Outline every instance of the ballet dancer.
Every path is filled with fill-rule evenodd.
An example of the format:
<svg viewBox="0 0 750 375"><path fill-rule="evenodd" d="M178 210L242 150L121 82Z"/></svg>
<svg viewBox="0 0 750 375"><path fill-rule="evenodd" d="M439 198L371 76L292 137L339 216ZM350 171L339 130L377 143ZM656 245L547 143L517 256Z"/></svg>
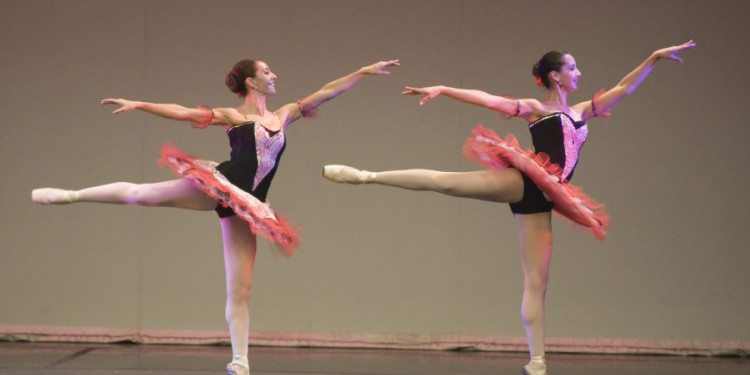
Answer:
<svg viewBox="0 0 750 375"><path fill-rule="evenodd" d="M544 306L552 248L551 212L553 208L574 221L590 228L598 238L603 238L607 225L607 218L601 207L568 183L577 164L579 151L587 136L587 121L595 117L607 116L612 107L631 94L651 72L661 59L683 62L678 53L694 47L693 41L657 50L611 89L599 93L592 99L569 106L568 95L577 90L581 72L571 53L553 51L546 53L534 66L532 72L539 86L547 90L545 99L522 99L493 95L477 90L437 86L418 88L406 86L404 95L422 95L420 106L441 95L466 103L491 109L507 117L520 117L527 121L536 153L521 150L513 137L503 140L489 130L478 127L465 147L466 155L490 168L486 170L467 172L447 172L419 169L373 172L340 165L324 166L323 176L335 182L354 184L378 184L413 190L432 191L448 195L494 202L509 203L516 225L524 274L524 286L521 304L521 314L530 354L530 361L521 369L524 375L546 375L544 343Z"/></svg>
<svg viewBox="0 0 750 375"><path fill-rule="evenodd" d="M39 204L66 204L78 202L88 202L181 208L195 210L215 210L220 218L225 263L227 296L225 314L230 333L233 357L226 369L230 375L249 375L248 347L250 286L256 253L256 232L280 246L288 256L298 246L295 231L264 202L285 146L285 131L288 125L302 117L312 116L319 106L345 92L366 75L389 75L388 68L400 65L398 60L377 62L328 83L317 91L295 103L286 104L274 111L267 110L266 100L275 94L277 77L266 62L259 60L244 60L237 62L224 80L231 91L244 100L237 108L188 108L175 104L165 104L117 99L104 99L100 103L120 106L112 112L116 114L137 110L174 120L190 122L194 127L205 128L211 125L218 125L226 131L231 145L231 159L220 164L186 155L170 144L163 148L161 162L170 166L179 178L171 181L143 184L119 182L76 190L49 188L32 190L32 201Z"/></svg>

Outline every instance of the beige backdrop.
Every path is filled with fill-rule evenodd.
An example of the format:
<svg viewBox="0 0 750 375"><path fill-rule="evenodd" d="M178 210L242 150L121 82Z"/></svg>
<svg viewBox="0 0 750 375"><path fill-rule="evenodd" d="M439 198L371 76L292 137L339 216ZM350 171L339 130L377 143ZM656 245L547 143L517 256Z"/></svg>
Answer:
<svg viewBox="0 0 750 375"><path fill-rule="evenodd" d="M399 58L402 64L388 77L367 77L349 92L322 107L318 120L293 124L288 131L288 146L269 196L274 207L302 228L302 246L291 260L276 257L261 240L251 299L252 330L281 332L523 336L518 310L522 281L513 221L507 206L374 186L353 187L334 184L319 176L324 163L345 163L376 170L413 167L453 170L479 169L463 158L460 147L474 125L481 122L501 134L512 132L529 147L528 133L522 120L503 121L490 111L439 98L420 108L417 98L399 95L403 86L443 84L523 97L541 97L529 71L534 62L549 49L566 49L575 55L583 76L573 101L588 100L597 89L610 87L658 48L694 39L699 47L683 54L685 64L662 61L635 94L615 108L612 120L593 120L574 181L609 208L613 227L604 243L558 218L547 309L549 338L749 341L750 232L747 227L749 139L747 116L748 46L750 4L746 1L525 1L471 0L179 1L64 1L18 0L0 2L0 93L3 118L0 235L0 326L93 327L177 330L223 330L224 281L219 226L214 213L89 204L47 207L30 204L30 189L45 186L76 188L117 181L152 182L173 178L168 169L156 166L160 145L171 139L184 151L220 161L229 157L226 137L219 128L201 130L138 112L112 116L113 107L99 106L101 98L119 97L187 105L234 106L240 102L223 85L224 76L239 58L261 58L279 75L273 109L311 93L330 80L377 60Z"/></svg>

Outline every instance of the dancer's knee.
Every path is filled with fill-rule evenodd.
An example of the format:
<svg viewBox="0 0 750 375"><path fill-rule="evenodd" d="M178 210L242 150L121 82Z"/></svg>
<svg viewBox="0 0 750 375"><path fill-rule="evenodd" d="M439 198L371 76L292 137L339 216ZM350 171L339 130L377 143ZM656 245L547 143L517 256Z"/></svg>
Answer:
<svg viewBox="0 0 750 375"><path fill-rule="evenodd" d="M525 276L524 284L525 292L534 295L544 296L545 295L548 282L548 276L537 272L528 272Z"/></svg>
<svg viewBox="0 0 750 375"><path fill-rule="evenodd" d="M250 285L237 285L228 288L227 293L227 305L240 305L244 306L249 302L250 296Z"/></svg>
<svg viewBox="0 0 750 375"><path fill-rule="evenodd" d="M147 184L130 184L128 191L129 191L128 195L130 199L131 204L135 204L141 206L153 207L161 205L163 203L159 197L157 193L156 189Z"/></svg>
<svg viewBox="0 0 750 375"><path fill-rule="evenodd" d="M455 195L459 195L460 191L459 185L454 177L447 173L440 173L435 175L432 179L433 190L439 193L455 196Z"/></svg>
<svg viewBox="0 0 750 375"><path fill-rule="evenodd" d="M174 207L178 206L177 202L172 191L164 188L158 184L131 184L128 195L130 198L132 204L149 207Z"/></svg>

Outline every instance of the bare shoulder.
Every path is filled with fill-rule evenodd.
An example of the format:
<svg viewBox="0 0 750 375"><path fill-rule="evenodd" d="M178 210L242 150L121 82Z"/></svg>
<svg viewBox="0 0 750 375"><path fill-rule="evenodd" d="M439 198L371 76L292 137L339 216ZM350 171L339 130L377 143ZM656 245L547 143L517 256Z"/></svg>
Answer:
<svg viewBox="0 0 750 375"><path fill-rule="evenodd" d="M579 113L583 113L586 109L590 107L591 103L591 100L587 100L579 103L577 103L571 106L571 110L572 109Z"/></svg>
<svg viewBox="0 0 750 375"><path fill-rule="evenodd" d="M280 107L276 110L273 112L281 119L289 115L299 108L297 103L289 103Z"/></svg>
<svg viewBox="0 0 750 375"><path fill-rule="evenodd" d="M544 110L545 107L543 103L541 103L538 99L532 98L528 98L526 99L519 99L519 100L523 105L528 107L531 112L538 112Z"/></svg>
<svg viewBox="0 0 750 375"><path fill-rule="evenodd" d="M521 104L523 109L522 116L527 122L532 123L545 116L550 113L549 107L537 99L531 98L529 99L520 99Z"/></svg>
<svg viewBox="0 0 750 375"><path fill-rule="evenodd" d="M236 108L228 107L223 108L214 108L214 112L219 115L221 120L221 124L231 126L242 124L247 122L248 120L247 116L243 114Z"/></svg>

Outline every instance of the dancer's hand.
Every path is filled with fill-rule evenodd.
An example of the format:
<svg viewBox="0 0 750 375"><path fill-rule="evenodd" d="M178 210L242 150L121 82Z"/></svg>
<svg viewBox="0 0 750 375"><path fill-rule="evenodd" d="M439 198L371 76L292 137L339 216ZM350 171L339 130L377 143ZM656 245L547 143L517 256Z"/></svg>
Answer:
<svg viewBox="0 0 750 375"><path fill-rule="evenodd" d="M421 88L417 88L406 86L402 94L407 95L424 95L424 97L420 100L419 105L424 105L427 101L431 100L441 94L443 87L441 86L434 86Z"/></svg>
<svg viewBox="0 0 750 375"><path fill-rule="evenodd" d="M128 112L137 109L138 101L133 101L120 98L118 99L109 98L101 100L101 104L113 104L121 106L112 112L114 114L118 114L122 112Z"/></svg>
<svg viewBox="0 0 750 375"><path fill-rule="evenodd" d="M385 61L381 61L365 67L361 68L360 71L365 74L378 75L390 75L391 72L384 69L393 66L398 66L401 64L397 58L396 60Z"/></svg>
<svg viewBox="0 0 750 375"><path fill-rule="evenodd" d="M680 45L660 49L654 52L653 55L657 60L662 58L677 61L681 63L684 61L676 54L685 50L694 48L696 44L691 40Z"/></svg>

